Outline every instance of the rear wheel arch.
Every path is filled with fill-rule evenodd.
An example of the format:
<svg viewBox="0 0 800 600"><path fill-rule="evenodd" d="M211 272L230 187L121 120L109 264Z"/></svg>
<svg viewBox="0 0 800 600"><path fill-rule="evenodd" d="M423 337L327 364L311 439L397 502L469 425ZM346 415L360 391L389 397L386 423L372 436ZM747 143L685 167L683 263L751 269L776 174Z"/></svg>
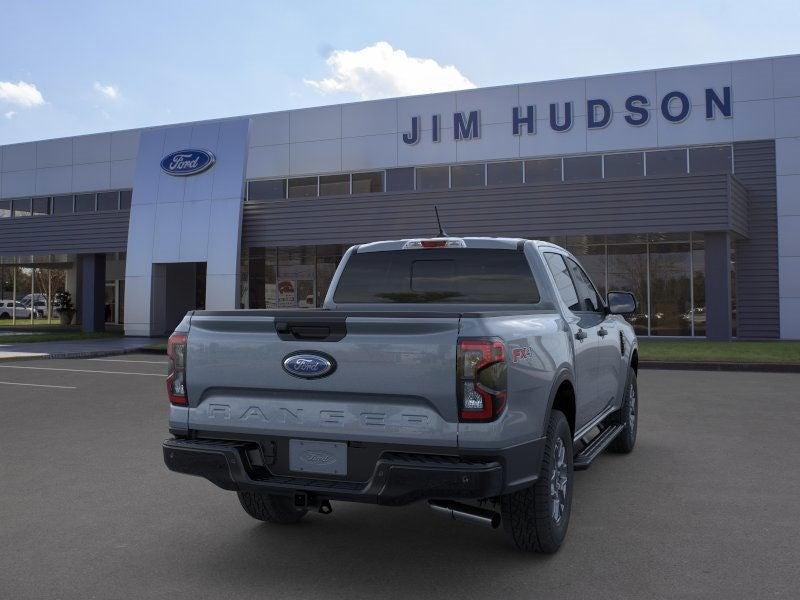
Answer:
<svg viewBox="0 0 800 600"><path fill-rule="evenodd" d="M562 373L555 381L550 395L549 408L545 416L544 431L550 418L550 413L554 410L558 410L564 414L566 418L572 433L574 436L576 423L576 404L574 387L571 379L568 373Z"/></svg>

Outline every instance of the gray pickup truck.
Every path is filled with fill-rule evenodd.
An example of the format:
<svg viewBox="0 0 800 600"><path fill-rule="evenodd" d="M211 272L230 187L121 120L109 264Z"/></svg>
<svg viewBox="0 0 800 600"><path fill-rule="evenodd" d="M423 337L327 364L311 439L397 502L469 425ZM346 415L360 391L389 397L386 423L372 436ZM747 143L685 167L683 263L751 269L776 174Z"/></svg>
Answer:
<svg viewBox="0 0 800 600"><path fill-rule="evenodd" d="M574 470L586 469L604 449L629 453L636 442L638 345L633 329L620 315L634 312L637 303L630 293L610 292L605 302L572 254L553 244L520 239L445 237L370 243L349 248L338 267L322 310L195 311L187 314L168 342L171 438L163 443L164 459L169 470L204 477L223 489L236 491L244 511L256 519L274 523L296 523L311 509L330 514L332 499L397 506L423 500L449 518L496 527L502 523L518 549L554 553L564 540L570 515Z"/></svg>

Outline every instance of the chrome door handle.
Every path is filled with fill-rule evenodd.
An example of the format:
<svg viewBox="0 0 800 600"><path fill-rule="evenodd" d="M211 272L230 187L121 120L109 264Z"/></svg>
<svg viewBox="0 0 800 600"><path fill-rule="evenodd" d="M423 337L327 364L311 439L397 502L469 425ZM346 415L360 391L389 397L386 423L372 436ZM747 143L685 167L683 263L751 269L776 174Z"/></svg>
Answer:
<svg viewBox="0 0 800 600"><path fill-rule="evenodd" d="M601 327L598 331L598 335L601 337L606 337L604 336L608 335L608 331Z"/></svg>
<svg viewBox="0 0 800 600"><path fill-rule="evenodd" d="M580 330L576 333L575 334L575 338L580 341L581 341L587 338L587 334L584 330Z"/></svg>

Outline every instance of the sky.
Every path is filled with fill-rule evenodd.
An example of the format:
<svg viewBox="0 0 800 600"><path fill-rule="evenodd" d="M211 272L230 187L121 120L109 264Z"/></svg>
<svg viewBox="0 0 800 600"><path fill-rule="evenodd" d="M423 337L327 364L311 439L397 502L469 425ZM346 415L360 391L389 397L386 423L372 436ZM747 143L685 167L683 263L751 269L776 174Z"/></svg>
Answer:
<svg viewBox="0 0 800 600"><path fill-rule="evenodd" d="M749 58L800 53L800 4L799 0L748 2L707 0L655 2L605 0L600 2L478 1L304 1L264 2L191 0L174 2L139 0L134 2L81 0L68 1L0 0L0 144L404 95Z"/></svg>

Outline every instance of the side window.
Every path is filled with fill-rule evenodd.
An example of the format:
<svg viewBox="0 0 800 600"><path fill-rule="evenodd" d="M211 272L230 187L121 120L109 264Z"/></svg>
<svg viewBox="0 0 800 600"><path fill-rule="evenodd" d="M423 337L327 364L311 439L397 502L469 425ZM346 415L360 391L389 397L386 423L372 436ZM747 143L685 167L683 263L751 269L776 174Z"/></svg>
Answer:
<svg viewBox="0 0 800 600"><path fill-rule="evenodd" d="M579 310L590 312L603 312L602 304L599 296L589 278L578 264L572 260L566 257L566 261L571 273L579 298L581 307Z"/></svg>
<svg viewBox="0 0 800 600"><path fill-rule="evenodd" d="M569 309L574 311L581 310L578 295L567 267L562 256L555 253L544 253L545 259L552 274L559 294Z"/></svg>

